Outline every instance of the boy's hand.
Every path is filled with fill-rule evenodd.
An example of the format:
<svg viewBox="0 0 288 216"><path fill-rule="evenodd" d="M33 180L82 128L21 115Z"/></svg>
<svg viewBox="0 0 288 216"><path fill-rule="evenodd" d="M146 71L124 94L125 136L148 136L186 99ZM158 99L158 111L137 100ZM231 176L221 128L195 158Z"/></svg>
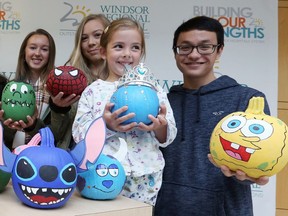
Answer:
<svg viewBox="0 0 288 216"><path fill-rule="evenodd" d="M211 154L208 154L208 158L211 163L215 166L220 168L222 172L226 177L230 177L235 176L238 180L242 181L247 180L251 181L259 185L264 185L268 183L269 181L269 177L267 176L262 176L258 178L254 178L249 176L244 172L240 170L233 171L231 170L226 166L222 165L219 167L215 162Z"/></svg>

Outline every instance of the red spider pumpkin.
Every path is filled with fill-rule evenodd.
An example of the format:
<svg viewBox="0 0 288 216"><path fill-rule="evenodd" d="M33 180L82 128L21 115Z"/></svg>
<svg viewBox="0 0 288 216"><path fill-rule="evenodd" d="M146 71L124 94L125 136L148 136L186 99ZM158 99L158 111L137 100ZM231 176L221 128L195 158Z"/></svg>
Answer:
<svg viewBox="0 0 288 216"><path fill-rule="evenodd" d="M83 71L79 69L72 66L60 66L50 71L50 72L46 81L47 89L53 96L56 96L59 92L63 92L65 97L72 94L81 95L82 91L83 92L87 85L87 79Z"/></svg>

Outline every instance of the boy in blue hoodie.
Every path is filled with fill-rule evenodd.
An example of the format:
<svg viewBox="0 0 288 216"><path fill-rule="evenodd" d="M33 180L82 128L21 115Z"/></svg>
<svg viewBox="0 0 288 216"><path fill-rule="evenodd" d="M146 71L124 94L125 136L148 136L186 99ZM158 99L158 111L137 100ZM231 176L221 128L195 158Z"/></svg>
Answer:
<svg viewBox="0 0 288 216"><path fill-rule="evenodd" d="M162 151L165 159L165 166L163 176L163 183L157 199L154 216L252 216L253 212L251 191L250 184L255 183L262 185L268 183L269 177L261 177L257 179L251 178L241 171L233 172L225 166L217 167L213 165L213 161L210 155L208 160L210 137L214 128L223 117L233 112L246 110L250 98L257 96L266 97L262 92L239 84L233 79L227 76L216 78L213 69L215 61L220 58L224 47L224 30L221 24L215 19L204 16L200 16L191 19L181 24L174 33L173 50L177 66L182 73L184 82L182 85L173 86L170 90L168 97L175 116L178 133L173 143ZM268 104L265 98L265 113L269 114Z"/></svg>

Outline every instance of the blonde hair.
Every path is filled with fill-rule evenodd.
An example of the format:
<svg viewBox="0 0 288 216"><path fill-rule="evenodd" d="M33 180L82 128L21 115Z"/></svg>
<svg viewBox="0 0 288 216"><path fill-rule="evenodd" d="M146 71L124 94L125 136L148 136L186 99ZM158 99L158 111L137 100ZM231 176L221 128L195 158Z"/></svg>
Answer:
<svg viewBox="0 0 288 216"><path fill-rule="evenodd" d="M49 56L47 64L44 67L40 74L40 79L44 84L46 80L49 73L55 66L56 46L53 38L46 30L42 29L38 29L34 31L29 33L25 38L22 43L20 47L17 65L15 77L15 81L16 80L26 81L32 78L32 73L26 61L25 60L25 50L27 46L28 41L32 36L37 35L43 35L47 37L49 42Z"/></svg>
<svg viewBox="0 0 288 216"><path fill-rule="evenodd" d="M104 27L104 29L109 25L110 21L102 14L91 14L83 18L76 32L74 46L74 48L69 59L68 60L64 65L69 64L80 69L85 73L89 83L90 83L94 80L92 71L91 71L89 67L90 63L88 59L84 56L83 56L81 48L81 40L83 32L84 27L86 23L92 20L99 20L102 24ZM102 59L100 59L99 62L99 70L103 67L104 63ZM96 73L96 78L98 78L98 76Z"/></svg>
<svg viewBox="0 0 288 216"><path fill-rule="evenodd" d="M117 30L122 29L135 29L140 33L141 37L141 58L145 58L146 53L144 32L140 24L136 21L131 18L125 17L112 21L110 24L104 31L101 37L100 42L100 46L106 49L108 44L110 41L113 35ZM101 68L103 69L99 71L99 78L105 80L108 78L109 74L107 66L105 63L105 67Z"/></svg>

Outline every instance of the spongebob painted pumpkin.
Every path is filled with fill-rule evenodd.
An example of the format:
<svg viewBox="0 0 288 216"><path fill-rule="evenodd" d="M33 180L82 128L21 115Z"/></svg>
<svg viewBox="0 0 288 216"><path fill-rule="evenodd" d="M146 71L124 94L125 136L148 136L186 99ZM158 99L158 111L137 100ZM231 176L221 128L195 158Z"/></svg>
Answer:
<svg viewBox="0 0 288 216"><path fill-rule="evenodd" d="M242 170L248 175L255 178L262 176L271 176L282 170L288 161L288 156L287 125L279 119L265 114L264 111L264 97L253 97L249 102L248 107L245 112L235 112L228 115L221 120L215 127L210 140L210 151L213 158L217 165L225 165L234 171L237 170Z"/></svg>

